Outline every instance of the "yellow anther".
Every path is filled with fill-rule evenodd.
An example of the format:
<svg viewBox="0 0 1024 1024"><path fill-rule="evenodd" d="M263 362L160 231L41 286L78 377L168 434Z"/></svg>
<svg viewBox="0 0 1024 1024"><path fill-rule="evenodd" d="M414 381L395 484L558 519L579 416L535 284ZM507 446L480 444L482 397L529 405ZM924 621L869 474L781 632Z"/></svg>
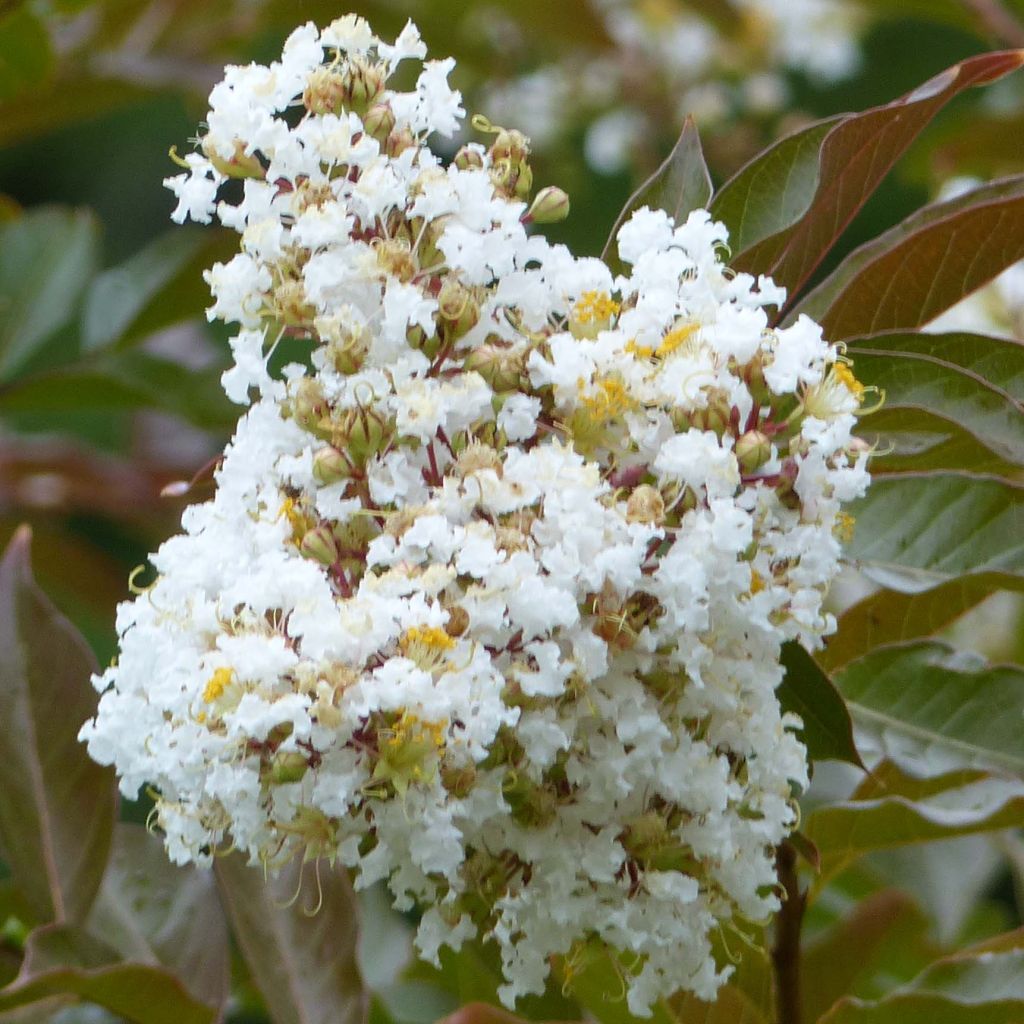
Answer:
<svg viewBox="0 0 1024 1024"><path fill-rule="evenodd" d="M581 396L581 402L595 421L606 422L628 411L633 406L633 400L622 381L614 378L602 378L597 383L597 389L594 394Z"/></svg>
<svg viewBox="0 0 1024 1024"><path fill-rule="evenodd" d="M762 575L755 570L751 570L751 577L749 591L752 596L764 590L766 584Z"/></svg>
<svg viewBox="0 0 1024 1024"><path fill-rule="evenodd" d="M699 324L691 322L686 322L674 328L666 334L657 348L655 354L662 358L678 350L693 338L699 329Z"/></svg>
<svg viewBox="0 0 1024 1024"><path fill-rule="evenodd" d="M211 703L220 698L233 679L233 669L226 667L222 667L215 670L212 676L207 682L203 692L202 698L205 703Z"/></svg>
<svg viewBox="0 0 1024 1024"><path fill-rule="evenodd" d="M836 381L843 385L860 401L865 391L865 387L855 376L850 364L843 362L837 362L832 369L832 373Z"/></svg>
<svg viewBox="0 0 1024 1024"><path fill-rule="evenodd" d="M624 347L624 351L639 358L650 358L654 353L654 349L650 346L638 344L635 338L627 342Z"/></svg>
<svg viewBox="0 0 1024 1024"><path fill-rule="evenodd" d="M618 314L621 305L614 301L607 292L587 291L582 294L573 307L573 318L583 324L609 319Z"/></svg>
<svg viewBox="0 0 1024 1024"><path fill-rule="evenodd" d="M444 652L450 650L456 646L456 641L441 627L424 626L420 627L414 626L406 630L400 642L401 649L406 652L415 645L434 652Z"/></svg>

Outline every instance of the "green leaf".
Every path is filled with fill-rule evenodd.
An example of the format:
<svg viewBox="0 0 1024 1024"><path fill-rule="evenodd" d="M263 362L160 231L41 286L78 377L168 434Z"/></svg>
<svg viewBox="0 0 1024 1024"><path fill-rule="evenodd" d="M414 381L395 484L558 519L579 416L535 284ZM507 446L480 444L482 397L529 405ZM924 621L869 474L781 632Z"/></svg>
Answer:
<svg viewBox="0 0 1024 1024"><path fill-rule="evenodd" d="M707 207L713 192L712 181L705 161L697 127L693 118L687 115L680 135L668 157L628 200L615 222L602 252L602 259L608 260L613 253L616 235L621 227L635 210L645 207L664 210L679 223L685 220L690 211Z"/></svg>
<svg viewBox="0 0 1024 1024"><path fill-rule="evenodd" d="M341 870L294 860L275 877L265 880L262 870L248 866L239 854L217 859L215 867L221 898L233 927L233 932L264 999L273 1024L361 1024L367 1013L367 998L356 960L357 911L350 885Z"/></svg>
<svg viewBox="0 0 1024 1024"><path fill-rule="evenodd" d="M962 769L920 779L904 773L893 761L883 761L858 787L850 799L817 807L807 818L803 829L820 851L822 864L819 887L844 866L869 852L1013 827L1024 820L1024 783L1019 779L991 775L982 770Z"/></svg>
<svg viewBox="0 0 1024 1024"><path fill-rule="evenodd" d="M990 83L1022 66L1024 55L1017 51L983 54L960 62L894 102L859 113L810 125L754 159L723 187L713 204L712 213L728 225L734 254L733 265L738 269L770 274L795 297L844 230L918 134L952 98L970 87Z"/></svg>
<svg viewBox="0 0 1024 1024"><path fill-rule="evenodd" d="M884 392L886 410L921 410L943 418L967 431L978 441L1002 458L1024 466L1024 406L997 382L983 376L944 356L955 344L949 336L940 336L933 344L923 335L896 335L857 341L846 350L855 362L857 374L863 383L876 386ZM1010 347L1013 343L992 340L993 348ZM1016 345L1021 355L1024 360L1024 346Z"/></svg>
<svg viewBox="0 0 1024 1024"><path fill-rule="evenodd" d="M202 269L214 261L213 248L221 248L219 237L200 229L177 228L160 236L125 262L97 276L89 288L82 315L82 345L85 352L140 338L158 328L199 314L210 297L202 277ZM180 294L185 288L192 294L186 296Z"/></svg>
<svg viewBox="0 0 1024 1024"><path fill-rule="evenodd" d="M843 699L828 677L800 644L793 641L783 644L781 660L786 673L777 693L782 709L799 715L804 723L798 734L806 746L811 761L833 759L864 767L853 740L852 722Z"/></svg>
<svg viewBox="0 0 1024 1024"><path fill-rule="evenodd" d="M10 380L60 328L68 324L74 315L84 288L97 266L98 230L94 216L86 211L72 211L56 208L41 208L0 226L0 381Z"/></svg>
<svg viewBox="0 0 1024 1024"><path fill-rule="evenodd" d="M218 898L213 873L192 866L181 867L171 864L161 841L139 825L123 823L116 826L111 861L85 927L94 935L100 936L125 960L162 967L178 978L193 998L217 1011L227 998L229 966L226 922Z"/></svg>
<svg viewBox="0 0 1024 1024"><path fill-rule="evenodd" d="M1024 591L1024 577L998 572L984 572L960 576L920 593L908 594L885 590L872 594L850 607L839 617L837 630L817 657L826 670L832 672L880 647L933 637L998 590Z"/></svg>
<svg viewBox="0 0 1024 1024"><path fill-rule="evenodd" d="M853 539L846 549L850 558L875 567L917 570L918 589L927 589L960 574L985 571L1024 572L1024 488L1006 482L954 473L875 478L866 496L849 507L856 521ZM899 586L894 577L885 584L897 589L913 589Z"/></svg>
<svg viewBox="0 0 1024 1024"><path fill-rule="evenodd" d="M988 666L939 642L924 642L878 649L848 665L834 677L862 734L873 736L887 754L918 771L947 770L958 767L992 767L1024 775L1024 670L1013 666Z"/></svg>
<svg viewBox="0 0 1024 1024"><path fill-rule="evenodd" d="M126 1019L141 1024L212 1024L217 1018L217 1012L194 999L179 980L163 969L149 965L120 963L114 949L75 926L50 925L36 930L30 935L22 968L14 982L0 991L0 1012L25 1007L52 997L70 995L101 1006Z"/></svg>
<svg viewBox="0 0 1024 1024"><path fill-rule="evenodd" d="M53 53L48 33L39 19L25 5L18 5L11 11L0 16L0 101L12 100L44 80L50 72L53 62Z"/></svg>
<svg viewBox="0 0 1024 1024"><path fill-rule="evenodd" d="M77 631L54 607L32 579L29 556L30 532L25 526L13 538L0 564L0 745L0 761L5 771L0 793L0 840L8 865L38 921L82 921L98 889L108 857L116 803L113 774L92 761L76 736L83 722L95 713L98 698L88 679L96 667L93 656Z"/></svg>
<svg viewBox="0 0 1024 1024"><path fill-rule="evenodd" d="M809 209L820 180L822 144L844 119L839 115L798 130L778 141L748 163L714 195L710 208L713 218L725 222L729 230L729 243L736 261L758 243L795 224Z"/></svg>
<svg viewBox="0 0 1024 1024"><path fill-rule="evenodd" d="M834 341L883 332L912 330L929 322L1024 257L1024 175L989 183L954 199L924 207L893 228L852 252L831 275L810 293L786 320L790 323L798 313L806 313L822 323L826 336Z"/></svg>
<svg viewBox="0 0 1024 1024"><path fill-rule="evenodd" d="M1024 934L1017 932L1006 936L1002 947L990 944L942 959L931 965L908 984L882 999L875 1001L845 998L821 1019L821 1024L1018 1024L1024 1017Z"/></svg>
<svg viewBox="0 0 1024 1024"><path fill-rule="evenodd" d="M862 419L858 432L868 442L877 446L877 453L870 466L873 477L947 471L1012 479L1021 472L1018 466L1005 460L952 420L918 409L885 406Z"/></svg>
<svg viewBox="0 0 1024 1024"><path fill-rule="evenodd" d="M28 375L0 388L0 412L65 413L73 411L104 411L158 408L179 415L204 428L223 430L235 423L239 411L225 396L220 386L221 368L193 370L178 363L135 350L102 353L52 371Z"/></svg>

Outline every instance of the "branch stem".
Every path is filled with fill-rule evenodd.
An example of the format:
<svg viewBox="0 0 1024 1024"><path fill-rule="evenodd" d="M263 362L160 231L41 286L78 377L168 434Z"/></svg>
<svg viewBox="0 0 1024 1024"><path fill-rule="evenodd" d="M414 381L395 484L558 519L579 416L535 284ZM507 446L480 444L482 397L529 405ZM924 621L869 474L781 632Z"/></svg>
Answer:
<svg viewBox="0 0 1024 1024"><path fill-rule="evenodd" d="M775 928L775 940L772 952L776 986L777 1024L801 1024L800 959L801 930L806 903L806 894L800 891L797 873L797 852L790 843L784 842L779 848L777 856L778 877L784 891L784 900L776 917Z"/></svg>

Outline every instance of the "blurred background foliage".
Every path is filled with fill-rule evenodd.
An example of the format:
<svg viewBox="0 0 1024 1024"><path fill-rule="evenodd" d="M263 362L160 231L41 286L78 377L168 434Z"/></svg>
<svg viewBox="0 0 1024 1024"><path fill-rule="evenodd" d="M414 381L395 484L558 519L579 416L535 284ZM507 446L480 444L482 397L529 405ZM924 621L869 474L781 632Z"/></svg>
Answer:
<svg viewBox="0 0 1024 1024"><path fill-rule="evenodd" d="M454 55L467 109L532 134L536 182L563 186L572 196L573 215L550 232L582 253L598 254L622 204L668 153L688 112L697 119L713 180L719 186L769 142L811 120L887 102L965 57L991 49L1024 46L1024 0L493 0L379 0L338 4L303 0L0 0L0 547L23 521L34 529L33 563L40 585L84 635L101 663L115 653L114 612L130 573L176 525L184 504L210 494L212 464L238 416L218 387L229 354L223 329L205 323L202 269L233 252L235 242L215 229L172 228L167 220L174 201L159 182L174 171L167 148L187 151L225 62L271 61L294 26L310 18L323 25L348 9L364 15L385 38L414 18L434 56ZM898 844L854 864L826 864L807 924L805 1010L810 1021L847 991L869 1000L910 979L945 952L1021 925L1024 844L1004 827L1024 820L1021 802L996 800L987 820L981 802L968 829L938 829L939 843L902 849ZM963 182L1024 172L1024 75L960 96L932 122L863 210L818 273L824 277L852 249ZM494 1001L496 967L472 954L449 958L443 973L420 966L398 977L409 955L408 931L373 894L364 902L363 973L376 992L372 1020L430 1021L471 999ZM948 325L1022 340L1024 273L1015 268L949 314ZM1024 660L1018 595L1003 593L956 627L956 640L997 660ZM917 792L911 780L892 778L878 814L899 814L897 793L925 808L984 780L959 770ZM859 784L867 801L879 779L857 780L844 765L821 764L808 812ZM233 1020L266 1019L238 955L233 966ZM601 992L607 965L582 963L574 968L573 993ZM581 1014L556 992L523 1012L548 1019ZM820 836L865 828L829 807L812 824ZM607 1024L626 1020L622 1006L595 999L581 1003ZM760 1008L726 1006L712 1021L761 1020ZM0 943L0 979L9 980L18 961ZM848 604L863 593L853 580L836 600ZM745 976L744 993L769 985Z"/></svg>

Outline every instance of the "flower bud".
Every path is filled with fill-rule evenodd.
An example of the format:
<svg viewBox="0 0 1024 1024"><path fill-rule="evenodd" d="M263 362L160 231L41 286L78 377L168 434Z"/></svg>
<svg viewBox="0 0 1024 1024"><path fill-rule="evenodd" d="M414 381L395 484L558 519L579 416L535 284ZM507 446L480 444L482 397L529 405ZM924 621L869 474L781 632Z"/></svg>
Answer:
<svg viewBox="0 0 1024 1024"><path fill-rule="evenodd" d="M386 68L381 64L370 63L361 58L351 58L342 73L345 107L359 114L363 114L377 99L384 90L386 79Z"/></svg>
<svg viewBox="0 0 1024 1024"><path fill-rule="evenodd" d="M439 314L448 329L446 333L449 338L459 338L468 332L478 322L480 313L479 304L472 289L468 288L453 276L449 276L445 280L437 297Z"/></svg>
<svg viewBox="0 0 1024 1024"><path fill-rule="evenodd" d="M390 105L386 102L377 102L370 107L363 119L363 123L366 133L379 142L384 143L395 128L396 120L395 115Z"/></svg>
<svg viewBox="0 0 1024 1024"><path fill-rule="evenodd" d="M360 408L349 411L336 431L335 445L343 448L351 461L357 466L363 466L372 457L380 453L390 441L393 431L393 426L377 413L367 409Z"/></svg>
<svg viewBox="0 0 1024 1024"><path fill-rule="evenodd" d="M485 343L467 353L463 367L468 371L475 371L498 393L516 390L520 387L525 364L522 351L516 351L501 344Z"/></svg>
<svg viewBox="0 0 1024 1024"><path fill-rule="evenodd" d="M528 211L526 217L528 221L538 224L545 224L554 223L564 220L570 212L570 201L566 192L555 186L549 186L539 191Z"/></svg>
<svg viewBox="0 0 1024 1024"><path fill-rule="evenodd" d="M325 429L329 427L330 408L319 383L312 378L302 378L297 384L289 402L291 416L301 428L318 436L322 436Z"/></svg>
<svg viewBox="0 0 1024 1024"><path fill-rule="evenodd" d="M326 486L351 477L352 467L341 451L329 445L320 449L314 454L312 470L314 478L320 485Z"/></svg>
<svg viewBox="0 0 1024 1024"><path fill-rule="evenodd" d="M454 164L459 170L480 169L484 166L483 156L478 147L474 146L465 145L459 149L454 158Z"/></svg>
<svg viewBox="0 0 1024 1024"><path fill-rule="evenodd" d="M333 565L338 559L339 553L337 543L330 528L321 524L304 534L298 546L300 554L326 566Z"/></svg>
<svg viewBox="0 0 1024 1024"><path fill-rule="evenodd" d="M384 149L387 156L394 158L398 156L408 148L415 146L416 140L410 128L406 125L401 128L394 129L388 136L384 145Z"/></svg>
<svg viewBox="0 0 1024 1024"><path fill-rule="evenodd" d="M771 456L771 444L769 439L763 432L756 430L751 430L742 435L736 442L735 449L735 454L741 470L748 473L752 472L768 461Z"/></svg>

